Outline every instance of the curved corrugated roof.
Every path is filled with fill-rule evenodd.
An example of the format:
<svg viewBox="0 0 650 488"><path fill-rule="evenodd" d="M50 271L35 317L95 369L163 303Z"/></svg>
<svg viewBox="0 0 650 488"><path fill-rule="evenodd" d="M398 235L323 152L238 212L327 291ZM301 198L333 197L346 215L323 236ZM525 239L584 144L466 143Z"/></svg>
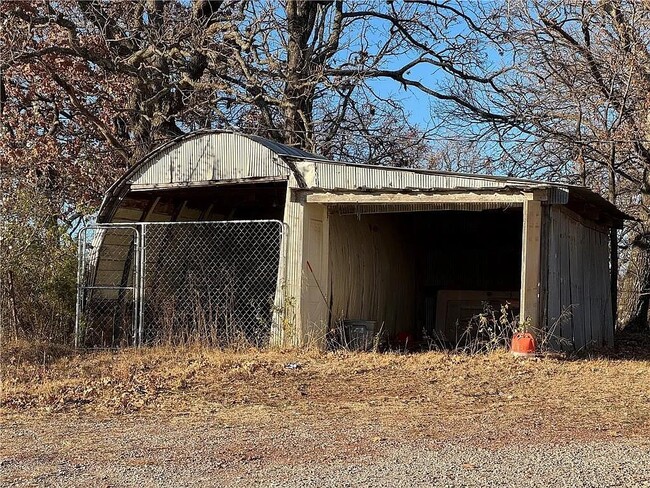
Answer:
<svg viewBox="0 0 650 488"><path fill-rule="evenodd" d="M169 141L146 155L109 188L102 203L99 214L99 220L107 218L115 204L129 189L131 184L159 184L180 183L184 181L206 181L245 178L251 175L289 177L291 163L282 163L283 158L294 158L312 160L325 160L321 156L255 135L219 130L203 130L184 135Z"/></svg>
<svg viewBox="0 0 650 488"><path fill-rule="evenodd" d="M210 130L191 133L172 140L145 156L109 189L100 208L99 221L108 220L120 199L131 189L179 186L224 181L236 181L265 178L288 178L293 175L300 188L312 190L340 191L359 190L373 191L382 190L394 191L407 190L441 191L450 190L468 191L489 188L500 191L513 187L523 190L531 190L538 187L552 188L562 194L559 203L565 203L569 191L575 195L590 194L591 203L615 213L615 207L598 195L585 188L496 175L480 175L449 172L419 168L397 168L332 161L312 153L255 135L219 130ZM309 183L305 181L306 171L310 173Z"/></svg>

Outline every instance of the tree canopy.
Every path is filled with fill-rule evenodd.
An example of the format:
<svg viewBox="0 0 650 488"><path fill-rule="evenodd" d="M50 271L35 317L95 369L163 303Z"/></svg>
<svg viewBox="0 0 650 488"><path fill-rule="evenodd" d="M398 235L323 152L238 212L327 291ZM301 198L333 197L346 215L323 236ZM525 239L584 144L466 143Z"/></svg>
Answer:
<svg viewBox="0 0 650 488"><path fill-rule="evenodd" d="M122 1L95 0L15 1L0 3L0 215L3 223L3 270L15 269L21 236L44 236L32 230L64 227L68 233L80 215L93 209L110 183L145 154L171 138L197 129L222 128L257 134L336 159L403 166L414 165L528 176L579 183L590 187L638 217L620 235L612 234L612 269L618 269L618 249L622 249L621 284L624 320L644 326L650 312L650 145L648 106L650 87L650 4L633 0L513 0L505 3L476 0L415 0L402 2L371 0L144 0ZM431 115L429 123L414 123L407 101L416 92ZM25 201L35 203L31 214Z"/></svg>

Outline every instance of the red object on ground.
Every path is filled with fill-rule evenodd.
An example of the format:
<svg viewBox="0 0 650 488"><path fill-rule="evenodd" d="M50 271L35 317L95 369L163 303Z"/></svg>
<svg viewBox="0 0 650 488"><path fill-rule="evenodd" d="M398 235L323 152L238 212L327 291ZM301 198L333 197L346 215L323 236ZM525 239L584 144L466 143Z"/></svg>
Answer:
<svg viewBox="0 0 650 488"><path fill-rule="evenodd" d="M412 340L411 336L409 333L405 332L399 332L397 335L397 340L398 342L403 344L408 342Z"/></svg>
<svg viewBox="0 0 650 488"><path fill-rule="evenodd" d="M407 332L399 332L396 336L396 342L397 346L406 350L412 350L417 346L411 334Z"/></svg>
<svg viewBox="0 0 650 488"><path fill-rule="evenodd" d="M512 354L516 356L534 356L536 347L534 336L529 333L515 333L512 338L511 349Z"/></svg>

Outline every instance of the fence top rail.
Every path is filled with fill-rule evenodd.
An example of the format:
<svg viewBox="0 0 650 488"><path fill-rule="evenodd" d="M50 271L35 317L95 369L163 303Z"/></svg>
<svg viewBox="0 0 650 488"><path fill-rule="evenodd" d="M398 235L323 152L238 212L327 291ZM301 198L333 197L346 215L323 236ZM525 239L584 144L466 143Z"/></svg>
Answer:
<svg viewBox="0 0 650 488"><path fill-rule="evenodd" d="M82 285L78 285L88 290L96 290L94 289L101 290L134 290L137 288L133 286L96 286Z"/></svg>
<svg viewBox="0 0 650 488"><path fill-rule="evenodd" d="M106 224L89 224L84 226L78 231L77 235L80 240L88 236L86 235L89 231L94 231L100 229L108 228L115 229L121 229L133 231L139 233L138 226L130 223L110 223Z"/></svg>
<svg viewBox="0 0 650 488"><path fill-rule="evenodd" d="M153 225L195 225L234 224L257 223L276 223L280 225L285 223L276 219L257 219L255 220L227 220L205 221L155 221L133 222L126 223L122 222L96 223L97 224L88 225L80 230L102 228L118 228L133 229L144 226Z"/></svg>

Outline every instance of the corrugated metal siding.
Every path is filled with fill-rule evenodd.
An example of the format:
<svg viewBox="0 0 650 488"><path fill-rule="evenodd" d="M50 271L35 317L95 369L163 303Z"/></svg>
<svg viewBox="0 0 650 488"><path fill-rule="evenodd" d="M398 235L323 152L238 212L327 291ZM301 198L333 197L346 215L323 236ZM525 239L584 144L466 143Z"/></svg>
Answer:
<svg viewBox="0 0 650 488"><path fill-rule="evenodd" d="M364 215L359 221L356 217L335 215L330 217L330 286L332 325L336 325L344 319L376 320L377 331L392 337L397 331L415 331L415 298L416 260L412 259L416 245L415 240L402 238L410 232L407 222L390 215Z"/></svg>
<svg viewBox="0 0 650 488"><path fill-rule="evenodd" d="M288 187L283 219L287 231L284 236L286 243L282 243L286 251L285 284L279 289L284 295L280 297L276 297L275 304L282 304L282 326L272 332L274 345L296 346L300 345L302 337L301 316L301 293L303 274L303 245L304 223L304 203L292 201L290 187ZM289 181L289 185L296 184L295 180L292 175Z"/></svg>
<svg viewBox="0 0 650 488"><path fill-rule="evenodd" d="M315 162L316 173L314 187L331 190L342 189L418 189L426 190L431 189L478 188L503 188L513 183L507 180L494 178L462 176L454 174L428 173L404 170L378 168L371 166L348 165L339 163L327 162Z"/></svg>
<svg viewBox="0 0 650 488"><path fill-rule="evenodd" d="M511 203L488 202L478 203L471 202L469 203L440 203L418 204L332 204L327 206L331 214L344 215L352 215L382 213L423 212L436 211L479 211L506 208L518 208L522 207L522 203L515 202Z"/></svg>
<svg viewBox="0 0 650 488"><path fill-rule="evenodd" d="M243 136L266 147L278 155L312 159L323 159L319 156L308 152L301 149L289 146L255 135L245 135Z"/></svg>
<svg viewBox="0 0 650 488"><path fill-rule="evenodd" d="M251 139L237 134L221 133L203 135L186 141L167 150L150 164L146 165L128 181L132 184L143 184L148 185L236 179L258 177L286 176L289 172L287 165L279 159L275 152Z"/></svg>
<svg viewBox="0 0 650 488"><path fill-rule="evenodd" d="M593 344L600 345L613 341L613 323L609 283L608 252L609 240L607 234L586 226L557 206L550 206L548 210L546 237L548 253L546 275L544 279L547 327L554 328L554 335L571 342L567 344L557 340L554 345L579 349Z"/></svg>
<svg viewBox="0 0 650 488"><path fill-rule="evenodd" d="M566 204L569 199L569 188L551 187L548 190L548 199L547 204Z"/></svg>

